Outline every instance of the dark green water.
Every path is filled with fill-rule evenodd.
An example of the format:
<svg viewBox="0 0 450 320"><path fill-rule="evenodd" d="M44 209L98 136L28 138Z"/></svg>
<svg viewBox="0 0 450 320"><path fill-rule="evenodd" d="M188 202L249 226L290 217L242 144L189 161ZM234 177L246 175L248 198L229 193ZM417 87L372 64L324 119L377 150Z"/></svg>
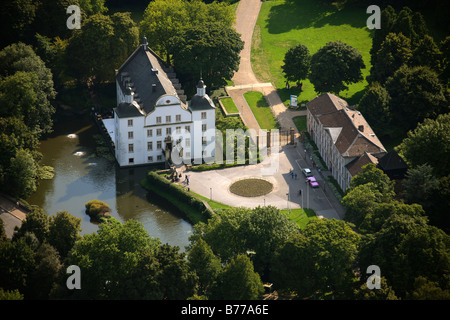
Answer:
<svg viewBox="0 0 450 320"><path fill-rule="evenodd" d="M141 222L151 237L160 239L162 243L179 246L182 251L189 243L188 238L192 231L192 226L165 203L158 199L154 199L140 184L149 168L143 167L128 169L119 169L116 163L101 157L97 157L95 152L96 144L93 136L99 133L97 128L88 116L59 116L55 124L53 133L40 143L40 151L43 155L43 164L55 167L55 177L51 180L44 180L40 182L38 189L27 201L32 204L42 207L50 216L64 210L82 219L82 234L97 232L98 225L91 222L89 217L85 213L84 203L96 199L106 202L112 208L112 216L123 222L129 219L134 219Z"/></svg>

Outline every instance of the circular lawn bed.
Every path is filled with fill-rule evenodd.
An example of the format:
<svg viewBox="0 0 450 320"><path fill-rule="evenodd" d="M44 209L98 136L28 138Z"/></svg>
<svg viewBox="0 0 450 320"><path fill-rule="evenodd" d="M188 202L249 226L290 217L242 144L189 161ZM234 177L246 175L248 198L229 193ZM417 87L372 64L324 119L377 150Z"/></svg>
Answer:
<svg viewBox="0 0 450 320"><path fill-rule="evenodd" d="M231 192L240 196L249 197L255 197L264 195L270 193L273 189L273 184L263 179L253 178L248 178L246 179L239 180L231 184L229 188L230 192Z"/></svg>

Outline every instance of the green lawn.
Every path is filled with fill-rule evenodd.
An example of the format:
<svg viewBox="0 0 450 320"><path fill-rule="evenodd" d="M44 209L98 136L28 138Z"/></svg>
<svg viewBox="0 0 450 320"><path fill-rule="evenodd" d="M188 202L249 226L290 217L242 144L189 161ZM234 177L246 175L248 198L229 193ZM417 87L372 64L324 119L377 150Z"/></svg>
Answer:
<svg viewBox="0 0 450 320"><path fill-rule="evenodd" d="M263 93L256 91L250 91L245 93L244 92L244 97L251 109L260 127L267 130L275 129L279 128L279 124L273 114L271 109L269 105L265 99Z"/></svg>
<svg viewBox="0 0 450 320"><path fill-rule="evenodd" d="M288 209L279 210L283 213L287 215L289 219L293 221L298 225L300 229L304 229L307 224L310 220L310 219L314 219L318 218L314 210L306 208L304 209L299 208L301 209L290 209L289 215L288 213Z"/></svg>
<svg viewBox="0 0 450 320"><path fill-rule="evenodd" d="M299 132L306 131L307 129L307 125L306 116L299 116L292 118L292 119Z"/></svg>
<svg viewBox="0 0 450 320"><path fill-rule="evenodd" d="M323 1L311 0L291 1L279 0L277 1L267 1L263 2L253 35L252 46L252 67L259 80L265 82L272 82L276 87L283 102L288 106L290 94L298 95L298 104L312 100L317 95L312 84L307 80L303 81L303 88L302 93L293 83L288 91L285 87L286 82L281 69L283 62L284 56L288 49L300 43L306 45L312 55L328 42L339 40L356 48L362 56L366 67L363 71L364 78L370 73L370 51L372 44L370 33L366 26L366 21L368 17L364 8L346 8L340 9ZM339 92L341 97L348 100L350 104L357 103L364 92L368 82L364 81L351 85L347 91Z"/></svg>
<svg viewBox="0 0 450 320"><path fill-rule="evenodd" d="M222 98L221 101L226 110L228 114L233 113L239 113L239 111L236 106L232 98L228 97L226 98Z"/></svg>

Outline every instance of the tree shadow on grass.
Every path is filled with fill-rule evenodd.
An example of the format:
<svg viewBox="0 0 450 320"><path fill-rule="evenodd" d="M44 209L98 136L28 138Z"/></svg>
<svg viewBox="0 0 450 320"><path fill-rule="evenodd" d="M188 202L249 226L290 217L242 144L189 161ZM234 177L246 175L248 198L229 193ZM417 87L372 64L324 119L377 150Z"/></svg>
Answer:
<svg viewBox="0 0 450 320"><path fill-rule="evenodd" d="M319 28L327 25L349 25L356 28L360 28L365 27L368 16L365 11L365 8L353 7L347 7L339 8L334 5L325 3L315 0L305 0L301 1L287 0L285 3L271 7L269 14L266 21L269 34L279 34L288 32L292 30L314 27Z"/></svg>

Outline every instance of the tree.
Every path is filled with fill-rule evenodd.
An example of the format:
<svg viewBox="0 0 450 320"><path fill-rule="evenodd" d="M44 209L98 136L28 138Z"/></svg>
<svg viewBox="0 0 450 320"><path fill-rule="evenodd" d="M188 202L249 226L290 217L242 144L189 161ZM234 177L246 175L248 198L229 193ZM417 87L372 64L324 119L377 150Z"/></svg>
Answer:
<svg viewBox="0 0 450 320"><path fill-rule="evenodd" d="M404 182L404 186L406 191L406 200L410 203L414 202L419 203L425 206L429 205L428 203L432 194L438 186L439 182L437 178L433 175L433 168L427 164L423 164L415 168L411 168L407 171L406 178Z"/></svg>
<svg viewBox="0 0 450 320"><path fill-rule="evenodd" d="M404 297L404 289L397 286L400 278L405 276L402 270L399 270L398 257L397 251L402 242L404 241L408 234L415 230L428 228L427 219L422 216L412 216L401 214L394 214L387 218L379 231L373 234L368 234L362 238L361 245L358 256L359 266L360 270L367 270L367 267L374 264L379 266L382 274L391 285L397 296ZM401 277L396 279L394 277Z"/></svg>
<svg viewBox="0 0 450 320"><path fill-rule="evenodd" d="M10 193L9 179L10 180L8 167L10 169L11 159L14 158L18 150L29 150L37 162L41 155L36 151L38 146L38 141L35 136L27 126L23 122L23 121L15 117L0 117L0 141L0 190L6 193Z"/></svg>
<svg viewBox="0 0 450 320"><path fill-rule="evenodd" d="M362 284L359 288L354 290L353 298L357 300L398 300L397 296L392 288L388 283L385 277L380 277L380 289L372 290L374 289L368 289L366 282Z"/></svg>
<svg viewBox="0 0 450 320"><path fill-rule="evenodd" d="M52 246L45 242L39 246L35 254L35 265L33 270L31 271L27 280L26 297L30 299L48 299L59 274L62 268L62 265L60 261L60 257L56 249Z"/></svg>
<svg viewBox="0 0 450 320"><path fill-rule="evenodd" d="M10 193L17 196L25 198L31 195L35 191L37 187L36 182L38 175L38 169L34 160L31 154L28 150L17 150L15 157L11 159L10 166L7 170L8 182Z"/></svg>
<svg viewBox="0 0 450 320"><path fill-rule="evenodd" d="M31 233L35 235L40 244L46 241L49 233L50 223L50 219L46 212L41 208L33 206L31 211L27 215L27 219L23 221L22 226L14 236L14 240L23 237L27 233Z"/></svg>
<svg viewBox="0 0 450 320"><path fill-rule="evenodd" d="M240 228L241 237L245 242L245 246L249 251L254 252L253 263L256 271L263 277L268 275L269 265L273 255L278 248L291 236L299 232L297 225L275 207L271 206L261 207L259 206L252 210L251 214L246 217Z"/></svg>
<svg viewBox="0 0 450 320"><path fill-rule="evenodd" d="M442 53L440 64L442 71L440 78L442 79L443 83L448 83L448 82L450 78L450 36L448 36L443 40L441 41L440 46L440 50Z"/></svg>
<svg viewBox="0 0 450 320"><path fill-rule="evenodd" d="M389 199L393 196L394 190L393 182L390 179L382 170L376 167L376 165L371 163L363 166L361 171L355 176L351 180L350 185L350 189L368 183L373 183L378 191Z"/></svg>
<svg viewBox="0 0 450 320"><path fill-rule="evenodd" d="M0 49L18 40L16 38L24 39L28 34L30 26L33 22L36 16L36 11L39 3L33 0L13 0L2 3L2 10L0 10L0 17L3 26L2 31L2 36L0 42Z"/></svg>
<svg viewBox="0 0 450 320"><path fill-rule="evenodd" d="M342 220L328 219L314 219L309 221L306 228L300 232L308 239L315 262L317 285L316 289L323 293L344 291L355 278L354 274L352 270L357 256L360 240L360 235L353 231L351 225Z"/></svg>
<svg viewBox="0 0 450 320"><path fill-rule="evenodd" d="M80 5L82 9L86 14L90 16L91 15L100 13L101 14L105 13L108 9L105 5L105 0L79 0Z"/></svg>
<svg viewBox="0 0 450 320"><path fill-rule="evenodd" d="M426 34L425 37L419 41L419 42L412 53L412 58L410 62L411 66L427 66L438 74L442 74L441 73L443 69L441 65L442 61L442 53L432 37Z"/></svg>
<svg viewBox="0 0 450 320"><path fill-rule="evenodd" d="M416 127L417 123L422 121L426 118L436 118L439 114L448 112L449 109L445 95L445 90L436 73L426 66L410 67L403 64L385 84L391 98L390 111L392 115L392 120L400 130L408 131Z"/></svg>
<svg viewBox="0 0 450 320"><path fill-rule="evenodd" d="M377 56L376 54L380 48L387 35L391 32L393 32L392 29L396 20L397 14L394 9L391 5L387 5L387 7L382 10L380 18L381 28L376 30L375 28L372 42L372 46L370 50L371 64L374 65Z"/></svg>
<svg viewBox="0 0 450 320"><path fill-rule="evenodd" d="M219 277L218 284L213 295L214 299L233 300L254 300L259 299L264 291L262 282L258 274L253 269L252 263L247 256L240 254L231 260Z"/></svg>
<svg viewBox="0 0 450 320"><path fill-rule="evenodd" d="M200 238L191 248L188 253L188 263L191 270L195 271L198 277L199 287L200 294L208 294L210 290L214 285L219 274L222 270L221 263L220 259L216 257L208 244L204 240Z"/></svg>
<svg viewBox="0 0 450 320"><path fill-rule="evenodd" d="M129 14L117 13L111 16L107 16L100 14L94 14L85 20L80 30L74 30L72 36L66 49L67 63L69 68L67 73L82 82L86 82L90 78L94 77L95 82L99 82L113 79L114 74L114 70L120 67L124 60L124 57L128 57L138 44L138 34L137 29Z"/></svg>
<svg viewBox="0 0 450 320"><path fill-rule="evenodd" d="M416 203L410 204L406 204L402 202L395 200L388 201L390 202L375 203L373 207L370 211L368 211L363 220L359 226L359 230L360 230L362 234L368 234L375 233L381 230L385 221L390 217L394 215L406 215L412 217L421 217L425 216L425 212L421 205Z"/></svg>
<svg viewBox="0 0 450 320"><path fill-rule="evenodd" d="M233 8L227 4L221 3L206 4L198 0L191 1L181 0L156 0L150 2L144 13L143 19L140 25L140 32L141 36L146 36L150 47L160 55L165 58L166 63L170 64L172 51L171 49L173 38L184 32L184 28L190 28L207 24L213 22L221 24L227 27L231 28L235 19Z"/></svg>
<svg viewBox="0 0 450 320"><path fill-rule="evenodd" d="M402 33L397 34L395 33L389 33L383 41L379 50L375 53L376 57L367 81L372 82L376 81L383 85L402 65L408 64L412 56L411 40L403 35Z"/></svg>
<svg viewBox="0 0 450 320"><path fill-rule="evenodd" d="M427 208L427 214L430 219L430 224L434 225L440 228L446 232L446 233L450 233L450 214L449 216L450 208L450 175L439 178L439 184L435 191L431 196L431 207Z"/></svg>
<svg viewBox="0 0 450 320"><path fill-rule="evenodd" d="M52 73L45 65L43 61L36 55L31 46L20 43L16 43L3 48L0 52L0 73L1 77L0 86L0 116L15 116L22 120L35 134L38 139L42 134L51 132L52 124L52 116L55 110L51 103L56 95L53 86Z"/></svg>
<svg viewBox="0 0 450 320"><path fill-rule="evenodd" d="M290 237L275 253L271 266L271 279L278 290L294 290L299 297L309 297L316 291L318 282L314 254L308 238L302 234L295 234Z"/></svg>
<svg viewBox="0 0 450 320"><path fill-rule="evenodd" d="M19 290L19 292L23 293L27 286L27 279L34 267L35 263L33 250L26 244L25 239L20 239L17 241L10 241L0 242L0 274L2 275L0 278L0 288L7 290Z"/></svg>
<svg viewBox="0 0 450 320"><path fill-rule="evenodd" d="M246 252L245 239L242 238L242 234L240 231L240 227L244 222L247 216L252 212L250 208L232 208L221 211L221 215L215 215L206 223L200 222L194 226L194 230L193 234L190 238L191 246L201 238L209 245L216 256L224 263L228 263L232 258L238 254L242 254Z"/></svg>
<svg viewBox="0 0 450 320"><path fill-rule="evenodd" d="M408 132L406 137L396 149L401 156L403 157L410 167L414 168L427 163L433 168L433 172L435 176L440 177L446 176L450 173L448 165L448 160L450 156L450 113L440 115L434 120L430 119L426 119L421 123L419 123L415 129Z"/></svg>
<svg viewBox="0 0 450 320"><path fill-rule="evenodd" d="M299 44L294 47L290 48L286 53L283 62L282 69L285 76L288 81L300 81L306 79L308 76L310 71L311 57L310 53L307 47L303 44Z"/></svg>
<svg viewBox="0 0 450 320"><path fill-rule="evenodd" d="M377 132L378 135L382 135L390 131L390 123L391 117L389 111L390 97L387 90L380 83L376 82L372 82L369 86L360 100L357 108L364 116L373 129Z"/></svg>
<svg viewBox="0 0 450 320"><path fill-rule="evenodd" d="M437 282L430 281L422 276L418 276L414 281L414 291L407 293L407 299L416 300L450 300L450 290L444 290L440 288Z"/></svg>
<svg viewBox="0 0 450 320"><path fill-rule="evenodd" d="M383 202L383 196L381 192L377 189L374 183L369 182L355 187L349 190L342 200L342 204L346 209L344 220L353 223L357 226L358 228L365 218L367 214L371 213L374 209L376 204Z"/></svg>
<svg viewBox="0 0 450 320"><path fill-rule="evenodd" d="M408 233L403 240L398 246L393 258L393 266L391 283L399 294L404 294L414 289L414 281L417 277L422 276L433 282L435 282L444 290L448 290L449 286L450 246L450 237L441 230L433 226L426 226L423 228L417 228Z"/></svg>
<svg viewBox="0 0 450 320"><path fill-rule="evenodd" d="M135 269L140 265L139 261L149 253L155 253L160 244L159 240L150 238L140 222L129 220L124 224L118 223L104 223L100 224L97 233L86 235L80 240L76 242L68 257L68 265L73 264L79 266L83 273L81 280L82 291L70 293L75 296L81 295L81 298L98 299L102 298L117 299L124 299L128 296L122 289L122 284L130 285L128 280L139 270Z"/></svg>
<svg viewBox="0 0 450 320"><path fill-rule="evenodd" d="M179 253L179 248L164 244L157 249L155 256L159 263L161 270L157 278L159 286L164 298L178 300L186 299L194 294L198 279L196 273L189 268L188 263L185 258L185 253Z"/></svg>
<svg viewBox="0 0 450 320"><path fill-rule="evenodd" d="M347 89L347 85L363 80L361 69L365 68L365 65L359 52L354 48L340 41L336 41L334 42L329 42L312 56L311 61L311 72L309 78L311 82L314 86L316 91L321 93L326 92L332 92L337 94L341 91Z"/></svg>
<svg viewBox="0 0 450 320"><path fill-rule="evenodd" d="M238 33L232 28L217 22L211 22L185 28L171 39L171 43L170 50L175 68L182 78L187 82L195 83L201 74L204 81L212 86L222 86L226 84L226 80L231 79L235 71L239 69L240 55L240 51L243 49L244 45Z"/></svg>
<svg viewBox="0 0 450 320"><path fill-rule="evenodd" d="M73 247L76 241L80 239L81 237L79 233L81 232L81 219L75 217L71 215L66 211L62 211L51 217L49 227L48 242L57 250L59 255L63 259L67 256L69 252Z"/></svg>

